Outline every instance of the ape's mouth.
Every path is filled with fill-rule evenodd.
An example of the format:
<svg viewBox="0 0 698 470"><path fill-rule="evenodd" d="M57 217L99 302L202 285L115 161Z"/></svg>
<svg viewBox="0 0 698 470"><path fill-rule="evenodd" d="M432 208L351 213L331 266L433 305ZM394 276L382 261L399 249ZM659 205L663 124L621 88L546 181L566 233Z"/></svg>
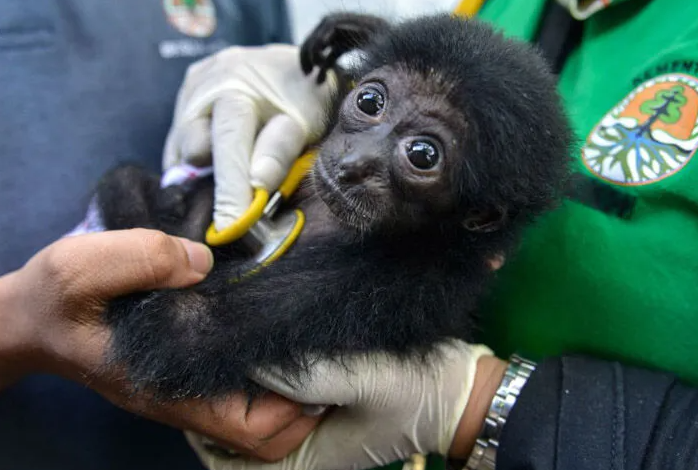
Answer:
<svg viewBox="0 0 698 470"><path fill-rule="evenodd" d="M312 171L312 179L317 195L330 210L333 215L343 224L347 226L363 232L367 231L373 219L372 211L369 210L365 202L350 193L359 189L354 186L344 189L336 177L331 174L322 158L318 156Z"/></svg>

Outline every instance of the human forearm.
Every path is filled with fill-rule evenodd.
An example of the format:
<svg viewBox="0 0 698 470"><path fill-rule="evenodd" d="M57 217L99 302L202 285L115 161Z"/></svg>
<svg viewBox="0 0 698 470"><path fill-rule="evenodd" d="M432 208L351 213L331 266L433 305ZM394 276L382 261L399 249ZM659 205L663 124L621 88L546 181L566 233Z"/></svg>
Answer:
<svg viewBox="0 0 698 470"><path fill-rule="evenodd" d="M15 284L16 286L17 271L0 277L0 390L5 388L23 376L29 369L29 357L31 348L25 339L28 328L27 318L20 314L19 307L20 300L16 294Z"/></svg>
<svg viewBox="0 0 698 470"><path fill-rule="evenodd" d="M507 365L506 361L493 356L483 356L478 360L476 373L473 387L468 404L462 416L452 444L449 450L449 458L461 460L466 460L471 453L476 440L480 432L492 400L503 378Z"/></svg>
<svg viewBox="0 0 698 470"><path fill-rule="evenodd" d="M48 299L42 304L37 304L36 300L53 291L67 293L67 286L59 286L60 281L55 280L55 289L40 282L36 282L36 276L24 268L0 277L0 391L30 373L46 373L58 375L82 383L89 366L95 364L83 364L84 357L92 355L99 358L94 352L93 344L97 344L97 331L92 331L90 335L77 341L73 330L78 329L65 320L60 312L53 311L59 308L59 303L69 299ZM81 308L76 304L73 308L77 311Z"/></svg>

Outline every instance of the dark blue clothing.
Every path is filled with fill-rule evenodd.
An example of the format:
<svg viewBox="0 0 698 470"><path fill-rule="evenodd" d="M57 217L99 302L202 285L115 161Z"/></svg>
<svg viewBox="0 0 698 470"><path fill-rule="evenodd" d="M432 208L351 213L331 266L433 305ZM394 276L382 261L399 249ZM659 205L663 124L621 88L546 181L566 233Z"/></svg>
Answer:
<svg viewBox="0 0 698 470"><path fill-rule="evenodd" d="M652 371L585 357L563 357L544 360L532 375L512 410L501 435L496 468L502 470L685 470L698 468L698 389L686 385L671 374Z"/></svg>
<svg viewBox="0 0 698 470"><path fill-rule="evenodd" d="M137 161L153 169L159 168L163 143L171 121L176 93L189 63L227 45L250 45L290 41L290 30L283 0L214 0L217 28L208 38L185 35L168 21L163 4L182 3L175 0L4 0L0 1L0 236L0 275L20 267L30 256L74 227L84 215L94 182L109 168L122 161ZM57 378L36 376L0 393L0 470L108 470L201 469L181 433L123 412L90 391Z"/></svg>
<svg viewBox="0 0 698 470"><path fill-rule="evenodd" d="M16 269L38 250L68 231L82 219L95 180L118 161L137 160L154 169L159 168L163 144L171 119L176 94L188 64L206 53L229 44L249 45L290 40L290 32L283 0L216 0L217 29L209 38L199 39L182 34L168 22L162 0L1 0L0 5L0 218L0 274ZM197 55L182 58L183 51Z"/></svg>

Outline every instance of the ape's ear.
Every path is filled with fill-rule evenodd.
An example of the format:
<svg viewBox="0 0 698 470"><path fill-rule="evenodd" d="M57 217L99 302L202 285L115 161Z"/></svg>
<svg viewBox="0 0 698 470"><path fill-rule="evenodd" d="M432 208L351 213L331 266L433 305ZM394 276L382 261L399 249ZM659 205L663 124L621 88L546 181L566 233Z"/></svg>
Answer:
<svg viewBox="0 0 698 470"><path fill-rule="evenodd" d="M497 231L503 227L507 220L507 210L503 207L497 207L486 210L472 210L467 214L462 223L463 227L468 231L486 233Z"/></svg>
<svg viewBox="0 0 698 470"><path fill-rule="evenodd" d="M506 259L505 255L502 253L497 253L497 254L488 259L487 262L490 268L493 272L497 271L503 267L505 263Z"/></svg>

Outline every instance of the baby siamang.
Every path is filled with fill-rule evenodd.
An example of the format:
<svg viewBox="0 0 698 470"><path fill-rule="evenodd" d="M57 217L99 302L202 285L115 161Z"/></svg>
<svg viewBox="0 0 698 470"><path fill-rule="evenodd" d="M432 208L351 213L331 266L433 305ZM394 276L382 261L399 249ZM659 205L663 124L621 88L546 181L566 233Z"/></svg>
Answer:
<svg viewBox="0 0 698 470"><path fill-rule="evenodd" d="M167 399L198 396L215 397L237 390L253 395L263 391L248 378L254 368L279 367L291 378L301 379L309 357L342 357L356 352L386 351L405 358L425 358L437 341L452 337L473 341L478 303L493 278L492 260L514 253L521 231L558 203L568 180L573 139L552 75L539 53L526 43L506 38L481 22L444 15L423 17L392 25L376 17L343 13L327 16L300 48L299 66L307 73L319 66L318 81L324 81L328 69L334 69L342 79L335 106L328 110L327 134L318 145L318 156L304 186L286 207L302 207L308 221L300 238L286 255L251 277L239 278L247 259L237 244L213 249L217 263L206 280L190 288L137 293L110 302L103 319L113 331L108 360L123 366L131 383ZM150 227L202 241L212 213L212 179L204 179L182 186L160 189L159 178L131 166L112 170L100 183L97 196L106 229ZM336 61L351 49L361 53L352 66L341 68Z"/></svg>

